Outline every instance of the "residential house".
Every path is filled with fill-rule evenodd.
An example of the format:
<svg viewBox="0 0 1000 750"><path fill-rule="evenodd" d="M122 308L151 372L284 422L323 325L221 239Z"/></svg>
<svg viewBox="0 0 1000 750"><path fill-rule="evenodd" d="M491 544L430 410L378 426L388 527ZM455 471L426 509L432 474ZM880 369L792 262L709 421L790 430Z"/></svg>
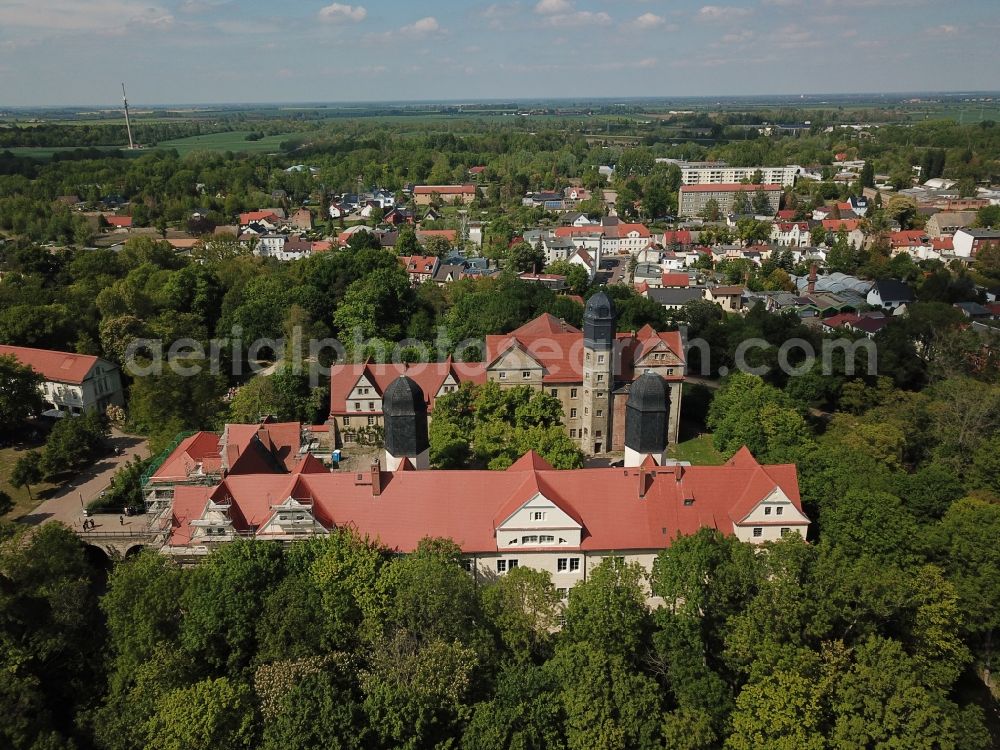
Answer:
<svg viewBox="0 0 1000 750"><path fill-rule="evenodd" d="M772 224L770 241L775 244L788 247L805 247L811 245L811 237L809 223L805 221L797 222L776 222Z"/></svg>
<svg viewBox="0 0 1000 750"><path fill-rule="evenodd" d="M750 193L763 192L767 198L771 213L775 213L779 208L783 192L781 183L758 184L719 183L715 184L702 184L682 185L679 191L679 216L697 216L702 215L709 201L714 200L718 204L721 214L725 215L731 212L737 195L741 193Z"/></svg>
<svg viewBox="0 0 1000 750"><path fill-rule="evenodd" d="M413 199L416 205L424 206L429 205L435 197L445 204L451 204L457 202L468 204L476 198L476 186L471 184L463 185L422 185L413 187Z"/></svg>
<svg viewBox="0 0 1000 750"><path fill-rule="evenodd" d="M867 303L875 307L881 307L887 309L893 309L913 301L914 297L912 290L906 283L892 279L881 279L875 281L867 296Z"/></svg>
<svg viewBox="0 0 1000 750"><path fill-rule="evenodd" d="M131 216L102 215L102 217L113 231L128 232L133 226L133 220Z"/></svg>
<svg viewBox="0 0 1000 750"><path fill-rule="evenodd" d="M410 279L411 285L416 286L425 282L433 279L438 269L440 259L436 256L415 256L399 256L398 260L408 274Z"/></svg>
<svg viewBox="0 0 1000 750"><path fill-rule="evenodd" d="M742 312L743 306L742 300L745 289L742 285L729 285L725 286L707 286L704 290L704 299L720 305L724 311L736 313Z"/></svg>
<svg viewBox="0 0 1000 750"><path fill-rule="evenodd" d="M668 310L677 310L687 303L696 300L702 299L704 293L702 288L693 287L683 288L653 288L640 286L636 288L640 295L659 304Z"/></svg>
<svg viewBox="0 0 1000 750"><path fill-rule="evenodd" d="M312 214L307 208L300 208L292 213L288 220L288 224L295 229L303 231L311 231L313 228L313 219Z"/></svg>
<svg viewBox="0 0 1000 750"><path fill-rule="evenodd" d="M982 247L989 245L1000 245L1000 229L980 229L960 228L953 236L953 242L955 255L961 258L974 258Z"/></svg>
<svg viewBox="0 0 1000 750"><path fill-rule="evenodd" d="M104 414L109 405L124 406L125 402L119 369L115 364L95 356L16 346L0 345L0 356L11 356L23 365L28 366L43 378L40 390L47 409L47 413L55 416L80 415L92 409Z"/></svg>
<svg viewBox="0 0 1000 750"><path fill-rule="evenodd" d="M938 238L947 235L952 235L959 229L971 226L977 218L977 212L971 211L939 211L932 215L926 223L924 231L931 238Z"/></svg>
<svg viewBox="0 0 1000 750"><path fill-rule="evenodd" d="M566 289L566 276L557 274L523 272L518 275L519 279L527 282L536 283L558 292Z"/></svg>

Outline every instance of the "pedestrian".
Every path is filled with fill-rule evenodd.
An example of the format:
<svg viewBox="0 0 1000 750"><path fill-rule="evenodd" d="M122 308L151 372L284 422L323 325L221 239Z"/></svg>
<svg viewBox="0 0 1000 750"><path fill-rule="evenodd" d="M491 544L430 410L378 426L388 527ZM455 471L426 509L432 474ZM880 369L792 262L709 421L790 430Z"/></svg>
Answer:
<svg viewBox="0 0 1000 750"><path fill-rule="evenodd" d="M124 516L120 516L120 525L124 526Z"/></svg>

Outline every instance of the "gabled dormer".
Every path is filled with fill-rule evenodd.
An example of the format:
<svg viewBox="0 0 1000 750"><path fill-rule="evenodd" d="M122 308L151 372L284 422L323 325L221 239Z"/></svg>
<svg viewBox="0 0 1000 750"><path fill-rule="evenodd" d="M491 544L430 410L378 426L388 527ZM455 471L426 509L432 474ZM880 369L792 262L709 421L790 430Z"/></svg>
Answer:
<svg viewBox="0 0 1000 750"><path fill-rule="evenodd" d="M316 520L314 513L314 505L312 498L300 493L295 493L304 495L300 497L289 496L279 503L271 503L271 516L261 527L257 532L257 536L303 536L327 533L327 529Z"/></svg>
<svg viewBox="0 0 1000 750"><path fill-rule="evenodd" d="M533 384L541 382L546 370L540 361L536 358L516 339L510 339L486 367L488 379L496 381L503 385Z"/></svg>
<svg viewBox="0 0 1000 750"><path fill-rule="evenodd" d="M571 548L579 547L584 530L582 519L571 505L555 493L549 485L542 480L535 470L526 473L524 481L498 512L494 519L497 547L499 551L505 551L522 549L562 547ZM524 458L508 470L514 469L523 463Z"/></svg>

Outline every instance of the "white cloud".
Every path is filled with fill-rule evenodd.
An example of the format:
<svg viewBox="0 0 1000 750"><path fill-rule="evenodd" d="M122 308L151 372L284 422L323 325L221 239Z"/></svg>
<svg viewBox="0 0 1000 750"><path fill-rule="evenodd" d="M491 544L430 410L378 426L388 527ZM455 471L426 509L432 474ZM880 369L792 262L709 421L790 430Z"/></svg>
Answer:
<svg viewBox="0 0 1000 750"><path fill-rule="evenodd" d="M710 22L731 21L737 20L745 17L751 13L749 9L741 7L731 6L706 5L701 7L696 16L697 20Z"/></svg>
<svg viewBox="0 0 1000 750"><path fill-rule="evenodd" d="M599 25L606 25L611 22L611 18L609 14L605 12L575 11L569 13L557 15L552 15L545 19L545 25L553 27L569 27Z"/></svg>
<svg viewBox="0 0 1000 750"><path fill-rule="evenodd" d="M440 30L440 26L435 17L424 17L400 29L400 33L417 36L424 35L436 32Z"/></svg>
<svg viewBox="0 0 1000 750"><path fill-rule="evenodd" d="M668 25L664 18L651 12L647 12L639 16L624 26L639 31L657 29L677 29L673 24Z"/></svg>
<svg viewBox="0 0 1000 750"><path fill-rule="evenodd" d="M926 29L926 33L933 36L953 36L959 34L959 29L956 25L944 24Z"/></svg>
<svg viewBox="0 0 1000 750"><path fill-rule="evenodd" d="M535 7L535 13L546 15L550 15L560 13L569 13L572 9L572 3L568 0L540 0Z"/></svg>
<svg viewBox="0 0 1000 750"><path fill-rule="evenodd" d="M335 2L323 8L319 11L319 18L324 21L331 22L349 21L357 23L364 20L367 15L367 10L362 6L353 6Z"/></svg>
<svg viewBox="0 0 1000 750"><path fill-rule="evenodd" d="M173 23L173 16L162 7L134 0L95 0L91 2L81 2L77 0L3 0L0 4L0 27L17 28L37 28L49 31L106 31L123 28L130 25L165 26Z"/></svg>

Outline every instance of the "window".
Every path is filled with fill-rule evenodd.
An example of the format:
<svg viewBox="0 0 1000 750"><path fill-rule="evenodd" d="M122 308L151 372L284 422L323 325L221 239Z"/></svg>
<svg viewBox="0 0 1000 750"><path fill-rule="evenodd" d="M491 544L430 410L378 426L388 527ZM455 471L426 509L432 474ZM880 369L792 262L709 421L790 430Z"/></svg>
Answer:
<svg viewBox="0 0 1000 750"><path fill-rule="evenodd" d="M557 592L559 599L564 601L568 599L568 589L563 587L559 587L561 588L557 588Z"/></svg>
<svg viewBox="0 0 1000 750"><path fill-rule="evenodd" d="M604 374L600 373L598 374L597 375L597 380L598 382L602 382L604 379Z"/></svg>
<svg viewBox="0 0 1000 750"><path fill-rule="evenodd" d="M766 515L770 515L772 510L773 509L769 506L765 506L764 510L764 514Z"/></svg>
<svg viewBox="0 0 1000 750"><path fill-rule="evenodd" d="M350 417L348 416L344 416L343 419L343 425L346 427L350 425Z"/></svg>
<svg viewBox="0 0 1000 750"><path fill-rule="evenodd" d="M522 372L522 379L530 379L531 375L531 372L527 370L523 371Z"/></svg>
<svg viewBox="0 0 1000 750"><path fill-rule="evenodd" d="M597 417L602 417L603 415L603 409L597 409L595 413Z"/></svg>
<svg viewBox="0 0 1000 750"><path fill-rule="evenodd" d="M783 527L780 529L780 533L781 537L785 537L789 535L791 533L791 529L788 527Z"/></svg>
<svg viewBox="0 0 1000 750"><path fill-rule="evenodd" d="M375 407L375 406L374 402L368 402L368 409L369 411L373 411Z"/></svg>
<svg viewBox="0 0 1000 750"><path fill-rule="evenodd" d="M507 375L507 373L505 372L499 372L498 377L500 379L506 379Z"/></svg>
<svg viewBox="0 0 1000 750"><path fill-rule="evenodd" d="M539 543L543 544L550 543L554 543L554 536L550 535L539 535Z"/></svg>
<svg viewBox="0 0 1000 750"><path fill-rule="evenodd" d="M591 361L591 354L592 353L588 352L586 354L586 360L587 362Z"/></svg>
<svg viewBox="0 0 1000 750"><path fill-rule="evenodd" d="M602 430L595 430L594 436L597 437L602 437Z"/></svg>
<svg viewBox="0 0 1000 750"><path fill-rule="evenodd" d="M546 517L546 511L533 511L531 517L533 521L544 521Z"/></svg>
<svg viewBox="0 0 1000 750"><path fill-rule="evenodd" d="M558 389L554 388L553 388L551 389L550 390L550 395L554 397L558 397Z"/></svg>
<svg viewBox="0 0 1000 750"><path fill-rule="evenodd" d="M580 558L569 558L569 569L571 572L580 570Z"/></svg>
<svg viewBox="0 0 1000 750"><path fill-rule="evenodd" d="M472 560L468 559L463 559L461 562L462 568L467 572L471 572L473 567Z"/></svg>
<svg viewBox="0 0 1000 750"><path fill-rule="evenodd" d="M375 416L371 415L367 417L367 422L368 426L373 426L376 424L376 420Z"/></svg>
<svg viewBox="0 0 1000 750"><path fill-rule="evenodd" d="M692 498L685 498L683 502L684 506L692 506L694 503L694 499Z"/></svg>
<svg viewBox="0 0 1000 750"><path fill-rule="evenodd" d="M584 409L584 413L585 415L589 415L589 407L585 407Z"/></svg>
<svg viewBox="0 0 1000 750"><path fill-rule="evenodd" d="M361 407L361 406L360 402L355 402L354 405L355 410L356 410L360 411Z"/></svg>
<svg viewBox="0 0 1000 750"><path fill-rule="evenodd" d="M507 571L507 560L502 559L497 561L496 565L497 571L502 573Z"/></svg>
<svg viewBox="0 0 1000 750"><path fill-rule="evenodd" d="M518 560L516 559L510 559L512 560L508 560L508 570L513 570L517 568L518 566Z"/></svg>
<svg viewBox="0 0 1000 750"><path fill-rule="evenodd" d="M570 413L570 417L572 418L576 418L577 416L577 409L575 408L571 408Z"/></svg>
<svg viewBox="0 0 1000 750"><path fill-rule="evenodd" d="M762 527L754 527L753 530L753 537L761 537L762 535Z"/></svg>
<svg viewBox="0 0 1000 750"><path fill-rule="evenodd" d="M570 397L573 398L577 398L578 393L578 389L573 387L570 391Z"/></svg>
<svg viewBox="0 0 1000 750"><path fill-rule="evenodd" d="M577 436L577 431L575 428L571 428L569 432L569 436L572 438L576 438Z"/></svg>
<svg viewBox="0 0 1000 750"><path fill-rule="evenodd" d="M600 363L604 363L605 359L605 355L601 354L600 353L597 357L597 361L600 365Z"/></svg>
<svg viewBox="0 0 1000 750"><path fill-rule="evenodd" d="M568 568L568 558L557 558L557 572L565 572Z"/></svg>
<svg viewBox="0 0 1000 750"><path fill-rule="evenodd" d="M775 512L776 515L782 515L783 513L783 507L779 506L777 506Z"/></svg>
<svg viewBox="0 0 1000 750"><path fill-rule="evenodd" d="M526 535L522 536L521 540L523 544L536 544L540 541L538 535Z"/></svg>

